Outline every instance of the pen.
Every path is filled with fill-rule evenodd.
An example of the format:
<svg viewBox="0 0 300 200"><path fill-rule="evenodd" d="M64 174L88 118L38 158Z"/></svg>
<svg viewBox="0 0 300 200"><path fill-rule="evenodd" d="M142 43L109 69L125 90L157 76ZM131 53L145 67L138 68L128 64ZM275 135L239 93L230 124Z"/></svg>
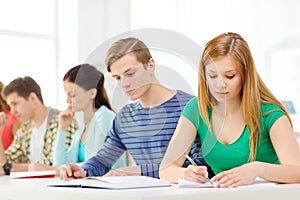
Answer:
<svg viewBox="0 0 300 200"><path fill-rule="evenodd" d="M197 166L198 166L188 154L184 152L184 154L183 154L188 160L192 165ZM213 185L212 181L207 177L207 181Z"/></svg>
<svg viewBox="0 0 300 200"><path fill-rule="evenodd" d="M83 168L81 168L82 170L87 171L90 169L86 167Z"/></svg>
<svg viewBox="0 0 300 200"><path fill-rule="evenodd" d="M85 167L83 168L72 168L72 171L77 171L82 170L86 172L90 169Z"/></svg>

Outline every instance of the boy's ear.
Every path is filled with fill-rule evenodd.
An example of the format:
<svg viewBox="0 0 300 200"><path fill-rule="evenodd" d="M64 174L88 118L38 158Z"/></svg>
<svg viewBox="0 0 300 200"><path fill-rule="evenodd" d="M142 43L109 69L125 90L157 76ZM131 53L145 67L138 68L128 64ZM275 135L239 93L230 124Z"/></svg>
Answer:
<svg viewBox="0 0 300 200"><path fill-rule="evenodd" d="M38 99L35 93L33 92L31 92L28 97L29 102L30 101L33 101L34 102L38 100Z"/></svg>
<svg viewBox="0 0 300 200"><path fill-rule="evenodd" d="M147 65L148 70L152 73L154 73L155 67L155 63L153 59L154 58L150 58L148 62L148 67Z"/></svg>

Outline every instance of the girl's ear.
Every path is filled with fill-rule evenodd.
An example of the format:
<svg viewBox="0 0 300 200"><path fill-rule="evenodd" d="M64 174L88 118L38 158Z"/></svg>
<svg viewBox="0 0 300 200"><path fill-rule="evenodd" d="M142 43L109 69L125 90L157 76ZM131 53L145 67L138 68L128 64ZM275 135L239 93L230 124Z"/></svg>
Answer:
<svg viewBox="0 0 300 200"><path fill-rule="evenodd" d="M90 88L90 99L95 99L95 98L97 94L97 89L96 88L92 88L91 90Z"/></svg>

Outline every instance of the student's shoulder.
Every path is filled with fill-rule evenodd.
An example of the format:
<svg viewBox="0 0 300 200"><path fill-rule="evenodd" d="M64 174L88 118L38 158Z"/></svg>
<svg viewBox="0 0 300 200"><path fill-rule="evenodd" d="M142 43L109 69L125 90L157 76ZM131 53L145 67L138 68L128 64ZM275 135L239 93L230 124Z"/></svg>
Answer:
<svg viewBox="0 0 300 200"><path fill-rule="evenodd" d="M58 116L61 111L55 108L49 107L48 108L48 116L50 119L57 118L58 118Z"/></svg>
<svg viewBox="0 0 300 200"><path fill-rule="evenodd" d="M122 120L130 118L134 115L136 115L140 113L143 113L144 109L140 104L138 101L124 105L116 114L116 118L114 119L121 120Z"/></svg>
<svg viewBox="0 0 300 200"><path fill-rule="evenodd" d="M177 99L181 102L187 102L193 98L195 97L195 96L186 92L179 90L177 90L175 97L174 95L175 99Z"/></svg>
<svg viewBox="0 0 300 200"><path fill-rule="evenodd" d="M30 129L31 131L33 127L34 126L32 120L29 120L29 121L22 123L19 129L17 130L16 135L20 137L26 135L30 133Z"/></svg>
<svg viewBox="0 0 300 200"><path fill-rule="evenodd" d="M135 102L130 103L123 106L118 113L130 112L135 110L139 110L142 109L141 104L140 105L139 101L135 101Z"/></svg>
<svg viewBox="0 0 300 200"><path fill-rule="evenodd" d="M103 117L103 116L107 118L114 118L116 114L116 113L108 108L104 105L102 105L95 113L94 117L98 119L99 118Z"/></svg>
<svg viewBox="0 0 300 200"><path fill-rule="evenodd" d="M195 110L199 110L198 105L198 96L196 96L192 97L186 104L185 107L186 109L184 110L191 110L193 113Z"/></svg>
<svg viewBox="0 0 300 200"><path fill-rule="evenodd" d="M284 112L280 107L274 104L266 103L262 103L261 106L261 113L264 114L271 112Z"/></svg>
<svg viewBox="0 0 300 200"><path fill-rule="evenodd" d="M176 92L176 96L181 97L189 98L190 99L194 97L195 97L195 96L191 94L181 90L177 90Z"/></svg>

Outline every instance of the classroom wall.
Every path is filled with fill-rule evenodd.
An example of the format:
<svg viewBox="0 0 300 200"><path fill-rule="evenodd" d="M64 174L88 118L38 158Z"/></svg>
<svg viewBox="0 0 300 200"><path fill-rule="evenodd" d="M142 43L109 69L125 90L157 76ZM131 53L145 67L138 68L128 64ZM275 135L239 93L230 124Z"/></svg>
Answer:
<svg viewBox="0 0 300 200"><path fill-rule="evenodd" d="M2 58L0 62L0 79L7 83L17 76L32 75L41 85L46 104L55 107L62 109L66 107L65 96L62 86L62 78L65 72L74 65L88 61L95 49L108 40L130 30L149 28L170 30L183 35L192 40L198 45L202 46L213 37L223 32L232 31L238 32L247 40L252 51L258 69L262 77L274 93L281 99L294 101L297 111L300 112L300 85L299 81L300 69L300 14L298 10L300 2L296 0L212 0L208 1L202 0L102 0L46 0L42 3L38 0L11 0L0 6L0 51ZM174 55L168 55L164 52L153 51L158 64L168 66L177 72L184 67L189 67L187 63L178 62L172 62ZM196 76L188 80L193 92L197 86ZM36 30L40 27L46 26L36 34L28 31L28 23ZM22 25L22 30L12 31L11 27L15 23ZM32 8L43 8L30 11L24 8L28 5ZM37 56L45 46L50 48L42 54ZM8 23L6 22L16 15L15 21ZM22 42L22 38L34 38L26 42ZM36 45L35 41L44 41L42 45ZM44 18L43 13L46 17L52 15L53 19ZM28 50L30 46L34 46L35 50ZM156 40L164 40L158 36ZM44 32L49 29L49 34ZM163 74L159 77L164 78ZM44 23L40 23L41 19Z"/></svg>
<svg viewBox="0 0 300 200"><path fill-rule="evenodd" d="M126 31L147 28L154 28L171 30L180 33L193 40L198 44L202 46L213 37L223 32L232 31L240 33L248 42L253 54L258 69L263 79L279 99L284 100L292 100L295 104L296 110L300 112L300 84L298 80L300 73L300 55L299 51L300 47L300 14L296 9L300 7L300 2L296 0L245 0L241 1L237 0L214 0L210 1L192 0L187 1L179 0L167 0L162 2L157 0L150 1L146 0L108 1L88 1L80 0L80 20L81 27L90 26L87 30L96 30L94 31L84 31L85 28L80 28L80 33L79 40L80 46L79 57L82 62L95 48L111 38ZM95 23L90 23L96 18ZM99 11L96 7L100 7ZM195 83L195 79L191 82Z"/></svg>

